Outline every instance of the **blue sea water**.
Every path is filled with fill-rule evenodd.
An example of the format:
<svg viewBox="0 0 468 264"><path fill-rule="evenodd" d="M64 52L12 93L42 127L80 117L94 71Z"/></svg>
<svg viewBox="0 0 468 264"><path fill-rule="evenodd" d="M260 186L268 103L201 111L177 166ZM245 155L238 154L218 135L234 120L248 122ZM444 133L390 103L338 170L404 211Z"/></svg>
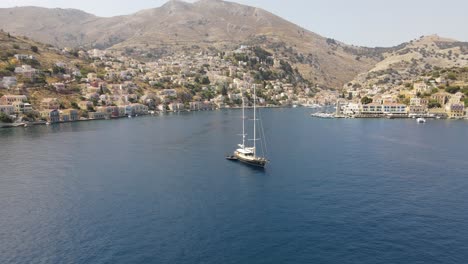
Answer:
<svg viewBox="0 0 468 264"><path fill-rule="evenodd" d="M292 263L468 263L468 121L431 120L426 124L418 124L413 120L392 120L376 119L334 120L312 119L307 109L261 109L271 164L263 171L223 159L225 154L233 150L240 139L240 112L235 110L180 114L109 121L100 121L0 130L0 263Z"/></svg>

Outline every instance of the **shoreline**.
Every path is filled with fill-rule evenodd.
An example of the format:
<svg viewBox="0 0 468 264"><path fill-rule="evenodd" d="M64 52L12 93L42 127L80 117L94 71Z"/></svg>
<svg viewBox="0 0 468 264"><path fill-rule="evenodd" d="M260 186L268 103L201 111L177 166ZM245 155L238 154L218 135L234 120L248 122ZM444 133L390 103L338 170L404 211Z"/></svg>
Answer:
<svg viewBox="0 0 468 264"><path fill-rule="evenodd" d="M50 125L71 123L80 122L100 121L120 119L129 118L129 116L118 116L120 117L115 117L96 119L83 119L72 121L62 121L50 123L46 121L25 122L17 123L0 123L0 129L8 129L33 126L37 126ZM313 112L309 115L313 118L322 119L414 119L418 117L402 116L384 116L380 115L370 116L341 116L331 115L328 117L315 116ZM192 110L170 111L154 111L150 113L146 114L140 114L135 116L131 116L131 118L162 115L166 114L181 113L201 112L223 110L238 110L243 108L241 107L231 107L227 108L221 108L210 110ZM468 117L454 118L438 118L434 116L423 116L424 118L436 120L468 120ZM272 109L288 109L294 107L274 106L263 106L257 108ZM253 109L253 107L246 107L246 109Z"/></svg>
<svg viewBox="0 0 468 264"><path fill-rule="evenodd" d="M115 117L95 119L82 119L71 121L61 121L50 123L47 121L22 122L18 123L0 123L0 129L8 129L33 126L49 125L70 123L81 122L97 121L108 120L120 119L129 118L129 116L118 116L120 117ZM230 107L228 108L223 108L200 110L192 110L170 111L151 111L146 114L139 114L130 117L132 118L146 116L152 116L165 114L178 113L202 112L210 111L225 110L235 109L234 110L242 109L242 107ZM275 106L263 106L257 108L289 108L291 107ZM245 107L248 109L253 109L253 107Z"/></svg>

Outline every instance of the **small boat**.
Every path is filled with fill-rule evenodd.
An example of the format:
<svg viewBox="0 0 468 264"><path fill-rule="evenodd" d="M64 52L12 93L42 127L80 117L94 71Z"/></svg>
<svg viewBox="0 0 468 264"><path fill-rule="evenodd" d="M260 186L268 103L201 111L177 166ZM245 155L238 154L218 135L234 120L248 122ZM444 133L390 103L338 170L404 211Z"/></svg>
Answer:
<svg viewBox="0 0 468 264"><path fill-rule="evenodd" d="M314 117L326 119L331 119L335 118L335 115L332 113L325 113L321 112L323 113L312 113L311 116Z"/></svg>
<svg viewBox="0 0 468 264"><path fill-rule="evenodd" d="M417 121L417 123L426 123L427 122L425 118L418 118Z"/></svg>
<svg viewBox="0 0 468 264"><path fill-rule="evenodd" d="M234 155L227 155L226 158L227 160L236 161L239 159Z"/></svg>

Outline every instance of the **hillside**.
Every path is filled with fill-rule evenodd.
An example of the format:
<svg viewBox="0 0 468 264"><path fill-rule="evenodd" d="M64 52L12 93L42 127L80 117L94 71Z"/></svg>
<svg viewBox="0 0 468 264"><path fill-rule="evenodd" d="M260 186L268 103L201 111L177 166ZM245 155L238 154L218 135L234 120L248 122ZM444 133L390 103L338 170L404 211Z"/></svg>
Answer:
<svg viewBox="0 0 468 264"><path fill-rule="evenodd" d="M453 40L440 37L436 35L424 36L405 44L399 49L383 53L384 59L375 65L370 71L359 74L352 82L348 83L345 87L353 86L356 87L371 87L376 85L385 89L391 89L402 84L405 81L413 80L424 74L438 69L457 68L462 68L468 66L468 43Z"/></svg>
<svg viewBox="0 0 468 264"><path fill-rule="evenodd" d="M108 18L97 17L78 10L50 9L27 7L0 9L0 22L4 30L17 35L24 35L43 42L63 47L88 47L107 48L124 52L128 55L151 58L182 52L197 52L209 48L223 50L244 44L260 45L272 52L275 56L290 60L294 67L298 68L305 77L322 86L336 88L353 79L357 74L371 69L381 58L381 50L353 47L315 34L264 10L221 0L201 0L194 3L173 0L158 8L145 10L131 15Z"/></svg>
<svg viewBox="0 0 468 264"><path fill-rule="evenodd" d="M12 105L14 95L25 95L30 105L26 111L15 109L16 118L38 119L40 111L55 109L64 110L72 108L79 110L82 117L87 118L89 113L94 113L110 107L135 107L139 109L145 109L164 111L168 109L179 111L187 108L193 110L232 107L238 107L241 103L242 94L246 94L250 98L252 83L257 84L257 92L259 96L259 105L274 105L311 104L311 98L320 90L312 86L287 60L273 60L272 54L258 46L246 47L221 53L202 53L189 56L182 54L162 58L155 62L146 63L131 57L123 56L111 51L57 48L49 44L43 44L24 37L19 37L0 31L0 97L5 96L3 101L4 105ZM6 110L8 114L12 114L11 107Z"/></svg>
<svg viewBox="0 0 468 264"><path fill-rule="evenodd" d="M13 76L17 78L18 85L9 89L4 88L0 90L0 95L7 94L22 94L27 95L33 105L38 105L43 98L50 97L54 97L58 98L63 102L65 106L70 107L70 101L80 98L78 83L73 80L68 80L67 90L63 90L59 92L52 86L53 83L65 81L63 74L77 72L89 68L89 61L78 57L78 51L64 52L50 45L34 41L27 38L13 36L4 32L0 32L0 80L4 77ZM15 69L24 65L30 65L35 72L34 77L30 78L24 74L15 73ZM18 54L31 57L19 59L14 56Z"/></svg>

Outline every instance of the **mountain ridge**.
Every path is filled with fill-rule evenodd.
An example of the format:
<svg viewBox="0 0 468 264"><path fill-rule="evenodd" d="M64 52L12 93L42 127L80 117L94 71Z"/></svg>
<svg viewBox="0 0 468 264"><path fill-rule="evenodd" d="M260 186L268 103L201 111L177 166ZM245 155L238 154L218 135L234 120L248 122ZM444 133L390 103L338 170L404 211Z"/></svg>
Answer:
<svg viewBox="0 0 468 264"><path fill-rule="evenodd" d="M351 81L359 74L367 72L384 59L384 54L397 49L401 46L386 48L371 48L349 45L320 35L297 25L261 8L220 0L201 0L191 3L178 0L171 0L159 7L142 10L132 14L113 17L100 17L75 9L52 9L27 7L0 9L0 22L4 30L17 35L24 35L39 41L61 47L78 47L110 49L142 58L155 58L179 52L198 52L208 49L228 50L236 46L249 44L262 46L272 52L275 57L289 60L306 78L323 87L337 88Z"/></svg>

